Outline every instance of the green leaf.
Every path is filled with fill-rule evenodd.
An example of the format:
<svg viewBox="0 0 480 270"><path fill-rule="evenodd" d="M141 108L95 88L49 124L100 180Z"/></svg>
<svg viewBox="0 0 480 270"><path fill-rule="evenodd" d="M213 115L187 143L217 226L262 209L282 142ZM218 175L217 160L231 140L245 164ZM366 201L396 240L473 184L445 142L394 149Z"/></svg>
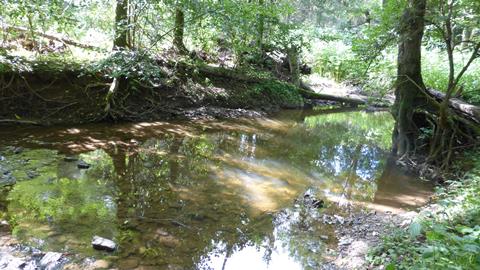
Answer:
<svg viewBox="0 0 480 270"><path fill-rule="evenodd" d="M421 233L422 229L422 225L418 222L412 222L410 225L408 230L411 237L418 237Z"/></svg>
<svg viewBox="0 0 480 270"><path fill-rule="evenodd" d="M388 265L387 265L385 269L386 270L395 270L396 268L394 264L392 263Z"/></svg>

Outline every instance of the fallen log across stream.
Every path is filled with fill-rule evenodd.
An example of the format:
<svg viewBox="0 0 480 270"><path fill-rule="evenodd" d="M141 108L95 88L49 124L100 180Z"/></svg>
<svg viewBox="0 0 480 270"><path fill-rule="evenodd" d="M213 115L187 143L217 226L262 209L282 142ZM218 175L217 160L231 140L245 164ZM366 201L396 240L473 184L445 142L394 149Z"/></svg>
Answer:
<svg viewBox="0 0 480 270"><path fill-rule="evenodd" d="M449 101L449 106L453 111L467 119L477 124L480 124L480 107L473 105L462 100L458 98L451 98ZM438 102L442 102L445 98L445 94L435 90L431 89L426 89L426 93L433 98Z"/></svg>
<svg viewBox="0 0 480 270"><path fill-rule="evenodd" d="M368 103L368 99L366 96L354 95L336 95L321 93L319 93L316 91L311 87L302 81L299 89L300 93L304 98L326 100L340 102L345 103L356 106L359 105L363 105Z"/></svg>
<svg viewBox="0 0 480 270"><path fill-rule="evenodd" d="M312 99L334 101L348 104L353 106L364 105L372 105L376 107L388 107L394 103L390 100L386 99L379 99L373 102L366 96L351 94L334 95L323 93L319 93L309 85L301 81L300 87L298 89L299 93L306 99ZM205 75L225 78L229 78L250 83L259 83L270 80L272 78L265 78L250 76L232 69L207 65L200 66L197 66L198 70ZM170 67L179 64L185 67L189 66L183 63L168 63Z"/></svg>

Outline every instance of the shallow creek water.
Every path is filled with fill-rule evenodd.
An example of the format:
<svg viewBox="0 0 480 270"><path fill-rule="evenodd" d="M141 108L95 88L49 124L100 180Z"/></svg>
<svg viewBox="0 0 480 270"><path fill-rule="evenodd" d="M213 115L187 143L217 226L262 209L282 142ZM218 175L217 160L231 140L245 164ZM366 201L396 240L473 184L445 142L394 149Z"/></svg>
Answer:
<svg viewBox="0 0 480 270"><path fill-rule="evenodd" d="M0 193L0 218L9 220L13 236L26 245L44 250L72 254L72 261L107 259L114 268L129 269L143 266L155 269L316 269L331 257L330 251L336 247L335 225L322 222L324 216L344 216L354 209L400 212L425 204L431 189L431 185L403 174L388 161L393 120L387 112L368 113L356 111L285 111L272 118L251 120L161 122L45 128L9 128L0 130L0 167L16 179L16 184ZM120 248L112 253L97 251L90 246L93 235L114 239ZM326 203L322 208L313 208L301 202L306 193ZM79 160L92 165L87 169L78 169Z"/></svg>

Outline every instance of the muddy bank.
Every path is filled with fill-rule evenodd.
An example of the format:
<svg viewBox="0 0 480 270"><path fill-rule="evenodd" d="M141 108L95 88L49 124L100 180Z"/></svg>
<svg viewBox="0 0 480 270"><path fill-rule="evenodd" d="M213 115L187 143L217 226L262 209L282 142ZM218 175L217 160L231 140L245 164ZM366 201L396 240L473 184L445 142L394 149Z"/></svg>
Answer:
<svg viewBox="0 0 480 270"><path fill-rule="evenodd" d="M182 65L172 67L168 64L163 64L159 77L147 83L134 77L113 80L103 73L99 72L95 73L78 67L53 71L32 67L30 71L14 72L5 72L0 75L0 123L17 123L49 125L71 123L87 123L107 121L137 121L179 119L186 118L259 116L263 113L271 113L283 108L303 108L304 100L293 85L274 79L258 79L251 75L247 76L237 71L211 67L207 69L194 66Z"/></svg>
<svg viewBox="0 0 480 270"><path fill-rule="evenodd" d="M366 257L371 250L381 244L384 236L392 232L394 228L407 230L413 219L418 216L417 212L413 211L401 213L382 212L372 211L361 211L350 215L337 227L336 232L338 236L338 245L334 252L331 261L324 266L324 269L353 269L357 270L364 269L383 269L385 266L378 266L374 267L367 262Z"/></svg>

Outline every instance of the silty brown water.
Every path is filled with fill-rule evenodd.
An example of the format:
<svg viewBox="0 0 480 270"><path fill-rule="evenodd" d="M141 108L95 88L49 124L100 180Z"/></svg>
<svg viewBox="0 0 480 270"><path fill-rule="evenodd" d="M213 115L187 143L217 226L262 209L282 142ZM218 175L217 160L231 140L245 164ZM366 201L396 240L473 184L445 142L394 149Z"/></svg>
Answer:
<svg viewBox="0 0 480 270"><path fill-rule="evenodd" d="M293 111L285 111L272 118L228 121L160 122L107 125L103 124L71 127L1 129L0 134L1 155L6 158L0 163L17 181L14 187L4 190L0 201L2 216L12 224L12 234L23 243L45 250L76 254L75 259L93 258L110 260L113 266L125 269L143 266L157 269L316 269L331 256L330 252L336 245L335 224L324 224L324 216L345 215L353 209L362 208L399 212L425 204L432 186L404 174L388 161L393 121L388 113ZM114 239L120 247L116 252L110 253L93 250L90 243L94 235ZM324 208L314 208L304 203L305 194L325 202ZM90 165L89 169L78 169L81 160Z"/></svg>

